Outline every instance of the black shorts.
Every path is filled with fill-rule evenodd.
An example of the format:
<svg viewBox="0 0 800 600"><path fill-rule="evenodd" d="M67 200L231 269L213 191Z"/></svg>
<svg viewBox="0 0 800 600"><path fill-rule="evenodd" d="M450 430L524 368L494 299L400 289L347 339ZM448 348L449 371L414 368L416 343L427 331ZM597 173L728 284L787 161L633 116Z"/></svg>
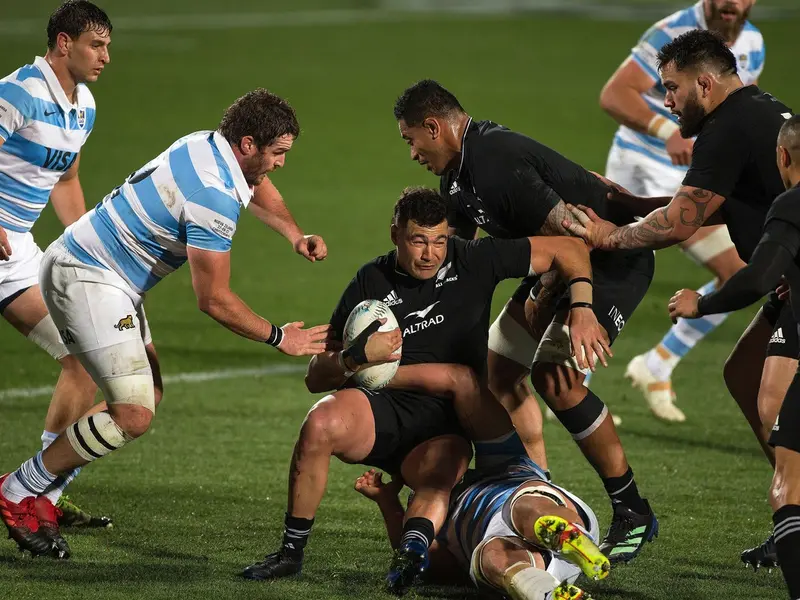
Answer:
<svg viewBox="0 0 800 600"><path fill-rule="evenodd" d="M800 452L800 374L796 374L788 390L784 400L778 417L769 439L770 446L780 446L792 450L796 452Z"/></svg>
<svg viewBox="0 0 800 600"><path fill-rule="evenodd" d="M594 251L591 255L593 274L593 308L599 322L605 329L612 344L649 289L655 271L655 258L652 250L636 250L632 251ZM512 297L513 301L524 303L528 296L536 294L538 279L533 277L524 278ZM567 309L569 305L569 293L567 291L559 303L557 309Z"/></svg>
<svg viewBox="0 0 800 600"><path fill-rule="evenodd" d="M399 474L402 462L415 447L426 441L441 435L454 434L466 437L459 423L452 401L403 390L370 390L363 388L357 388L367 396L371 406L375 423L375 443L370 453L362 463L377 467L391 474Z"/></svg>
<svg viewBox="0 0 800 600"><path fill-rule="evenodd" d="M793 313L791 303L787 301L782 301L777 298L777 294L773 292L762 308L762 313L773 327L773 332L767 347L767 356L777 356L796 359L800 356L800 337L798 333L797 321Z"/></svg>

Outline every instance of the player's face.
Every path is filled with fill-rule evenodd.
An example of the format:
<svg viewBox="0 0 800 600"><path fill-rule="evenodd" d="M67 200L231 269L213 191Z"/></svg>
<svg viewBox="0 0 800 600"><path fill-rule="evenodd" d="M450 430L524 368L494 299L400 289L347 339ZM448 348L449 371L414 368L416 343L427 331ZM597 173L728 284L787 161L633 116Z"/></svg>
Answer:
<svg viewBox="0 0 800 600"><path fill-rule="evenodd" d="M749 16L750 11L755 1L753 0L707 0L707 12L708 16L707 20L708 28L719 33L732 42L744 26L745 22Z"/></svg>
<svg viewBox="0 0 800 600"><path fill-rule="evenodd" d="M66 48L68 69L77 83L86 83L96 81L105 67L110 61L109 47L111 43L110 32L90 30L82 33L78 38L73 40L67 36Z"/></svg>
<svg viewBox="0 0 800 600"><path fill-rule="evenodd" d="M411 159L423 166L438 176L443 174L448 164L453 158L448 151L444 143L439 124L435 119L427 119L422 125L410 127L401 119L398 124L401 136L409 146Z"/></svg>
<svg viewBox="0 0 800 600"><path fill-rule="evenodd" d="M258 150L251 138L243 138L240 149L243 155L241 167L246 180L249 185L257 186L262 182L266 174L284 166L287 154L294 142L294 137L286 133L277 139L275 143Z"/></svg>
<svg viewBox="0 0 800 600"><path fill-rule="evenodd" d="M661 73L662 83L666 91L664 104L678 120L682 137L687 139L695 136L699 131L701 122L706 114L706 108L702 105L698 92L699 86L696 75L690 72L681 72L676 70L671 62L663 67Z"/></svg>
<svg viewBox="0 0 800 600"><path fill-rule="evenodd" d="M408 273L417 279L426 280L435 276L442 265L447 253L448 229L447 220L433 227L423 227L410 219L404 227L392 226L392 240L397 248L397 259L400 266Z"/></svg>

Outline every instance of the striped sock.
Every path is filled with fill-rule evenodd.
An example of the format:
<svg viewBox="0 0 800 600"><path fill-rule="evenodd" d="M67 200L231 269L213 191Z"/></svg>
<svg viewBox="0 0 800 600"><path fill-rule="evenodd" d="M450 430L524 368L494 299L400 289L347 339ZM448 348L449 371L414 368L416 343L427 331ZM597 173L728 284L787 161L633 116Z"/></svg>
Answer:
<svg viewBox="0 0 800 600"><path fill-rule="evenodd" d="M433 541L435 534L434 524L429 519L422 517L410 517L404 525L400 547L404 546L407 542L415 542L424 544L426 549L430 546Z"/></svg>
<svg viewBox="0 0 800 600"><path fill-rule="evenodd" d="M727 318L728 313L723 314L709 315L695 319L679 319L677 324L673 325L659 344L648 352L646 360L648 368L655 377L661 381L668 381L671 377L672 372L680 361L693 347ZM715 291L717 286L713 280L696 291L704 295Z"/></svg>
<svg viewBox="0 0 800 600"><path fill-rule="evenodd" d="M785 505L776 511L773 516L774 530L774 537L779 561L791 598L800 598L800 505Z"/></svg>
<svg viewBox="0 0 800 600"><path fill-rule="evenodd" d="M59 476L44 492L44 494L55 506L66 488L70 483L80 472L82 468L78 468L63 476ZM41 438L43 451L52 444L57 438L59 434L44 430Z"/></svg>
<svg viewBox="0 0 800 600"><path fill-rule="evenodd" d="M298 559L302 560L304 550L309 538L314 519L308 519L291 516L288 512L285 515L285 527L281 552L286 555Z"/></svg>
<svg viewBox="0 0 800 600"><path fill-rule="evenodd" d="M26 497L39 495L56 480L57 476L50 473L44 466L41 459L42 451L23 464L5 480L2 490L3 496L14 503L19 503Z"/></svg>

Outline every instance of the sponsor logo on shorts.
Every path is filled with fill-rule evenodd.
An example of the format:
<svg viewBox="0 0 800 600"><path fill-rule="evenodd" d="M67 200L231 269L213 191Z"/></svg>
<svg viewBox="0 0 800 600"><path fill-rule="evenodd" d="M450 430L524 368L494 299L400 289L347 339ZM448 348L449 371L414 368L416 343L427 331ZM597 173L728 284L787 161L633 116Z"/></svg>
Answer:
<svg viewBox="0 0 800 600"><path fill-rule="evenodd" d="M769 341L770 344L785 344L786 340L783 334L782 327L779 327L772 335Z"/></svg>
<svg viewBox="0 0 800 600"><path fill-rule="evenodd" d="M133 320L133 316L129 314L125 317L119 320L118 323L114 326L117 330L121 332L125 329L136 329Z"/></svg>
<svg viewBox="0 0 800 600"><path fill-rule="evenodd" d="M779 416L778 416L772 429L773 432L777 432L780 430L779 423Z"/></svg>
<svg viewBox="0 0 800 600"><path fill-rule="evenodd" d="M62 340L65 345L76 344L74 337L68 329L60 329L59 334Z"/></svg>
<svg viewBox="0 0 800 600"><path fill-rule="evenodd" d="M614 324L617 328L619 334L625 325L625 320L623 315L619 309L613 305L608 314L611 318Z"/></svg>

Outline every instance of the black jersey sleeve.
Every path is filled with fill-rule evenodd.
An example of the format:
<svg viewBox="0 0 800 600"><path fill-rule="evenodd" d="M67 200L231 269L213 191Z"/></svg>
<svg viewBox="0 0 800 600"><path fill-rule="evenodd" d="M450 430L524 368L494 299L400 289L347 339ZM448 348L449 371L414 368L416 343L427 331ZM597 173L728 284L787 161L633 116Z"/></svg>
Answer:
<svg viewBox="0 0 800 600"><path fill-rule="evenodd" d="M462 211L457 201L451 197L445 196L448 208L447 214L448 226L454 230L456 236L469 240L474 240L478 225L466 214Z"/></svg>
<svg viewBox="0 0 800 600"><path fill-rule="evenodd" d="M512 239L502 239L490 237L486 237L468 242L463 247L463 260L468 270L476 276L480 282L492 288L504 279L525 277L530 274L531 248L528 238Z"/></svg>
<svg viewBox="0 0 800 600"><path fill-rule="evenodd" d="M683 181L683 185L707 190L725 198L730 198L733 191L749 158L751 147L745 134L736 125L722 119L707 124L696 140L693 148L691 164Z"/></svg>
<svg viewBox="0 0 800 600"><path fill-rule="evenodd" d="M781 278L793 263L800 249L800 229L785 220L773 219L766 223L763 235L748 264L734 275L717 291L701 297L698 303L698 311L703 315L730 312L749 306L757 301L777 286Z"/></svg>
<svg viewBox="0 0 800 600"><path fill-rule="evenodd" d="M357 305L366 298L363 281L363 274L360 270L359 273L353 278L344 291L330 319L330 324L335 334L337 340L343 340L344 327L350 314L355 307Z"/></svg>

